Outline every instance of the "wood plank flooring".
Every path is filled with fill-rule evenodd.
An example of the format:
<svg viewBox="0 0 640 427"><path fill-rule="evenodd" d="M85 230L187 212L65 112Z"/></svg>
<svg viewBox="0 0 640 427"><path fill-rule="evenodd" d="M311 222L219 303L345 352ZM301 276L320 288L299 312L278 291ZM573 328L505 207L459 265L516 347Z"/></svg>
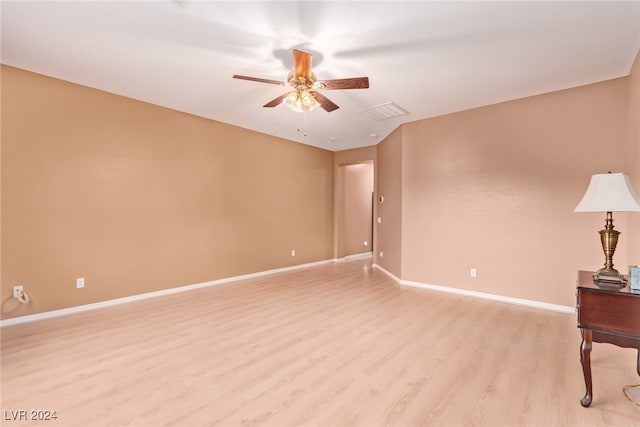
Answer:
<svg viewBox="0 0 640 427"><path fill-rule="evenodd" d="M592 354L594 402L587 410L578 404L585 388L579 361L579 337L575 316L399 286L365 260L319 266L51 319L1 328L1 406L4 425L93 426L383 426L640 426L640 408L627 401L621 387L640 382L635 370L635 351L596 343ZM5 420L17 410L56 410L57 420L46 422Z"/></svg>

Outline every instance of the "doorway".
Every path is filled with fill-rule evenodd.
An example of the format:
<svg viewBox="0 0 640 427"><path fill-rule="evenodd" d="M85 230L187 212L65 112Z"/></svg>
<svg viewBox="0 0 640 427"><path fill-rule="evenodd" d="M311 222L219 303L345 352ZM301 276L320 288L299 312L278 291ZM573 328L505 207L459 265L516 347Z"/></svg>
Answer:
<svg viewBox="0 0 640 427"><path fill-rule="evenodd" d="M374 165L372 161L338 166L336 177L337 181L336 190L336 258L365 254L373 251L373 208L374 186Z"/></svg>

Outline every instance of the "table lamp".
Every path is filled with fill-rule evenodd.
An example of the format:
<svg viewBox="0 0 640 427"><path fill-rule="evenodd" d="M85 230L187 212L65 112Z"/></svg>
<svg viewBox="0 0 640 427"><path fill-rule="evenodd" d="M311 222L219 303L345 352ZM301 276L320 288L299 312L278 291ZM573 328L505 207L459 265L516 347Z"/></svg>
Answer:
<svg viewBox="0 0 640 427"><path fill-rule="evenodd" d="M594 282L599 285L623 288L628 281L614 268L613 257L620 232L614 229L612 211L628 212L633 211L640 211L640 198L635 192L627 175L622 173L610 173L604 174L597 174L592 176L588 187L582 199L573 212L606 212L606 220L604 230L599 231L601 243L605 256L605 266L594 274Z"/></svg>

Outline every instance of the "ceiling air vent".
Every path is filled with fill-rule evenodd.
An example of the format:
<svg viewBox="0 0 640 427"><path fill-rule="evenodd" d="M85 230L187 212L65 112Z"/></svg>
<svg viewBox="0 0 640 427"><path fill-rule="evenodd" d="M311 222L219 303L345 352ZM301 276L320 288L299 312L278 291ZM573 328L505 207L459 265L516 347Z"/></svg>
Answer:
<svg viewBox="0 0 640 427"><path fill-rule="evenodd" d="M409 112L404 109L391 101L386 103L371 107L360 112L362 114L370 119L375 121L379 121L397 117L409 114Z"/></svg>

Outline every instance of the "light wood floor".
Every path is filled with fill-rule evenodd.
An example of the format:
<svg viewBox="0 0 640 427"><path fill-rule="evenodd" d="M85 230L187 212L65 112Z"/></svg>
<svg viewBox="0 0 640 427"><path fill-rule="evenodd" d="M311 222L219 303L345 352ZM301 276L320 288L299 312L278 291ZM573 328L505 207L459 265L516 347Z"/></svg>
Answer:
<svg viewBox="0 0 640 427"><path fill-rule="evenodd" d="M364 260L326 265L87 312L2 329L1 382L3 419L10 410L55 410L58 420L39 424L51 426L250 426L259 425L282 426L305 425L357 426L401 425L410 426L640 426L640 408L628 401L622 393L622 386L640 382L635 372L635 351L595 343L592 358L594 381L594 403L586 410L578 403L585 390L579 360L579 334L574 316L399 286ZM22 423L3 420L3 425L39 425L35 422Z"/></svg>

